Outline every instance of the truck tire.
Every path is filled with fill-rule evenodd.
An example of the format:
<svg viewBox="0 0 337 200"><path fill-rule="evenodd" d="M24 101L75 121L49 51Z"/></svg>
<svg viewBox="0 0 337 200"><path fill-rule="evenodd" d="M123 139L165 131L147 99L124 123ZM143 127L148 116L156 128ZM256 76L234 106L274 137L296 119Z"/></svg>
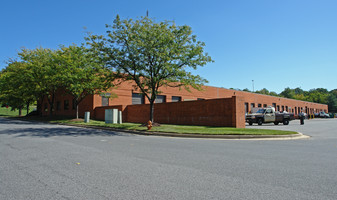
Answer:
<svg viewBox="0 0 337 200"><path fill-rule="evenodd" d="M274 122L274 125L278 125L280 123L278 122Z"/></svg>
<svg viewBox="0 0 337 200"><path fill-rule="evenodd" d="M248 122L249 125L253 125L253 122L251 121Z"/></svg>
<svg viewBox="0 0 337 200"><path fill-rule="evenodd" d="M289 123L289 119L284 119L283 124L284 125L288 125Z"/></svg>
<svg viewBox="0 0 337 200"><path fill-rule="evenodd" d="M263 121L262 118L259 118L257 121L258 125L262 125Z"/></svg>

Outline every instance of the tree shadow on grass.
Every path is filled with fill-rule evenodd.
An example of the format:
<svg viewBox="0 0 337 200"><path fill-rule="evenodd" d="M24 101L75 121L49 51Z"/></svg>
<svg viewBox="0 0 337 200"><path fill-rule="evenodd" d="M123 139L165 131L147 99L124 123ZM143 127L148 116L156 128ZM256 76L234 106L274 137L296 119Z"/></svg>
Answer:
<svg viewBox="0 0 337 200"><path fill-rule="evenodd" d="M2 130L1 129L0 134L15 135L15 137L46 137L44 138L59 136L74 136L72 137L81 136L132 136L132 134L123 133L119 132L102 130L92 129L87 128L67 127L49 127L47 128L38 128L8 129Z"/></svg>

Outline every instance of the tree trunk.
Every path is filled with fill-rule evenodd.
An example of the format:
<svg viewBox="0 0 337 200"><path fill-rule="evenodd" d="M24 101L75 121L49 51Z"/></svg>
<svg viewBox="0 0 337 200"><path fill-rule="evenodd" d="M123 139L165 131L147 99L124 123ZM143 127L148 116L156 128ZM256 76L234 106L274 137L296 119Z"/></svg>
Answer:
<svg viewBox="0 0 337 200"><path fill-rule="evenodd" d="M19 116L22 116L22 108L20 106L19 111Z"/></svg>
<svg viewBox="0 0 337 200"><path fill-rule="evenodd" d="M30 102L28 100L27 105L27 115L26 113L27 117L29 113L29 108Z"/></svg>
<svg viewBox="0 0 337 200"><path fill-rule="evenodd" d="M50 116L53 116L54 107L54 103L55 97L54 92L51 96L52 99L48 102L50 102Z"/></svg>
<svg viewBox="0 0 337 200"><path fill-rule="evenodd" d="M153 124L154 120L154 101L150 101L150 120Z"/></svg>
<svg viewBox="0 0 337 200"><path fill-rule="evenodd" d="M38 101L37 99L37 108L38 116L42 116L42 112L43 110L41 109L45 109L44 108L42 104L45 96L43 94Z"/></svg>
<svg viewBox="0 0 337 200"><path fill-rule="evenodd" d="M76 119L79 119L79 114L78 109L79 111L79 107L76 101Z"/></svg>
<svg viewBox="0 0 337 200"><path fill-rule="evenodd" d="M50 116L53 116L54 104L54 103L53 101L50 105Z"/></svg>
<svg viewBox="0 0 337 200"><path fill-rule="evenodd" d="M37 110L38 116L42 116L42 110L43 108L42 105L43 104L38 101L37 102Z"/></svg>

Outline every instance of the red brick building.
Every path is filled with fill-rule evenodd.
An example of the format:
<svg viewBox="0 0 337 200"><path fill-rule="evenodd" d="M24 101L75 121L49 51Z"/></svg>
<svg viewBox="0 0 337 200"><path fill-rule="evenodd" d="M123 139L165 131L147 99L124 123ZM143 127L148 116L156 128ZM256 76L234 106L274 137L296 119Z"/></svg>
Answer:
<svg viewBox="0 0 337 200"><path fill-rule="evenodd" d="M253 107L266 107L271 106L275 107L276 111L285 111L294 113L296 117L302 111L309 114L316 112L323 111L328 112L328 105L271 96L208 86L204 86L202 92L191 88L191 92L184 89L174 88L161 88L162 93L157 98L156 103L164 103L155 105L155 121L161 123L190 124L222 126L244 127L244 114L251 111ZM123 111L123 121L132 122L145 122L149 119L148 105L143 105L149 103L145 97L139 94L140 92L133 89L131 82L124 82L117 88L107 92L103 95L90 95L79 104L79 113L82 117L86 111L90 111L92 118L97 119L104 120L104 109L113 107ZM59 92L55 100L55 115L68 115L75 116L75 110L73 103L72 96ZM42 104L42 115L48 115L49 111L49 106L46 100ZM190 114L181 112L182 109ZM106 98L109 94L112 98Z"/></svg>

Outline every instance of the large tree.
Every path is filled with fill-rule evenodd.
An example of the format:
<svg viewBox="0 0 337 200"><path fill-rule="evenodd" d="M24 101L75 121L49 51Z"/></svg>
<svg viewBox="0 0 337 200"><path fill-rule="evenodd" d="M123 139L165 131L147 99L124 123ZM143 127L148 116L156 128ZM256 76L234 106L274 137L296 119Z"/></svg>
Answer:
<svg viewBox="0 0 337 200"><path fill-rule="evenodd" d="M40 99L46 98L50 106L50 115L53 115L55 99L55 96L58 89L62 88L63 84L64 69L62 65L59 64L58 60L58 56L55 50L48 49L42 48L37 48L35 49L23 49L18 54L20 59L27 64L31 75L32 79L37 86L38 92Z"/></svg>
<svg viewBox="0 0 337 200"><path fill-rule="evenodd" d="M62 46L57 52L57 63L63 67L62 85L65 91L74 97L74 101L76 108L76 118L78 119L79 116L78 111L78 104L89 95L99 93L105 91L113 86L114 73L104 67L98 58L87 51L85 47L81 46L72 45L68 47Z"/></svg>
<svg viewBox="0 0 337 200"><path fill-rule="evenodd" d="M130 80L134 81L134 87L140 91L147 98L150 103L150 120L154 122L153 111L153 106L161 87L185 87L187 90L190 87L200 90L202 85L207 81L199 76L191 74L190 69L197 69L198 66L203 66L207 63L213 61L204 50L205 43L196 40L196 35L192 35L192 28L186 25L182 26L176 26L174 22L165 21L157 23L153 19L146 17L142 17L137 20L128 19L122 21L118 15L112 25L106 25L107 29L107 35L96 35L90 34L86 39L92 50L97 53L104 61L106 66L117 73L122 81Z"/></svg>
<svg viewBox="0 0 337 200"><path fill-rule="evenodd" d="M25 106L27 109L27 115L29 112L29 108L30 104L36 101L36 86L32 80L30 74L31 72L27 69L27 64L23 62L13 61L9 61L8 66L0 72L0 102L9 106L13 109L19 109L19 114L21 117L22 110Z"/></svg>

